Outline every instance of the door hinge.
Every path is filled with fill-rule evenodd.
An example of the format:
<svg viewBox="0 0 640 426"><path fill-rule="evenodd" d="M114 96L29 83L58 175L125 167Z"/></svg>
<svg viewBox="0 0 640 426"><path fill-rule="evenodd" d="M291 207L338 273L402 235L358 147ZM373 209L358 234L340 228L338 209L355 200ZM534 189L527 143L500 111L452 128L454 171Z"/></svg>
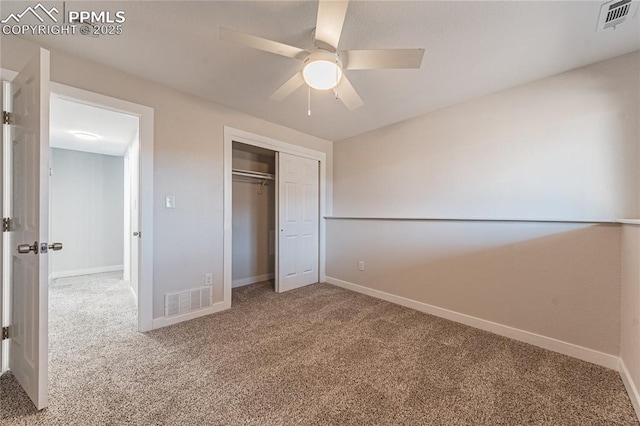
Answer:
<svg viewBox="0 0 640 426"><path fill-rule="evenodd" d="M2 221L2 232L10 232L11 219L9 218L3 218Z"/></svg>
<svg viewBox="0 0 640 426"><path fill-rule="evenodd" d="M4 340L9 339L9 327L2 327L2 340Z"/></svg>
<svg viewBox="0 0 640 426"><path fill-rule="evenodd" d="M3 111L2 114L2 124L6 124L9 125L13 124L13 115L11 112Z"/></svg>

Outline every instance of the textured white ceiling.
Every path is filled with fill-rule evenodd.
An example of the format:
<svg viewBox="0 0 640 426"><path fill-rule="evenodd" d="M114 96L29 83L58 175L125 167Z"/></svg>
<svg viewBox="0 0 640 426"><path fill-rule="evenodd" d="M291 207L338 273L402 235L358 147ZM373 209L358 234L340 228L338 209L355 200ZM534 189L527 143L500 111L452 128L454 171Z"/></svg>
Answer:
<svg viewBox="0 0 640 426"><path fill-rule="evenodd" d="M60 98L52 95L50 114L50 147L117 156L121 156L125 154L128 146L137 133L139 121L137 117ZM97 141L85 141L74 136L75 132L87 133L99 136Z"/></svg>
<svg viewBox="0 0 640 426"><path fill-rule="evenodd" d="M426 48L421 70L346 71L366 105L350 112L328 92L312 92L312 117L306 115L306 88L301 88L282 102L269 101L268 96L300 68L298 61L218 41L218 28L222 26L305 48L311 48L311 35L315 22L317 3L310 1L233 1L111 2L67 2L67 8L94 10L125 10L126 18L123 36L82 37L39 36L31 38L47 46L90 59L161 84L198 96L243 112L317 136L336 141L440 108L640 49L640 27L637 14L628 22L614 30L595 32L601 1L433 1L351 1L347 13L339 49ZM2 15L32 3L4 2Z"/></svg>

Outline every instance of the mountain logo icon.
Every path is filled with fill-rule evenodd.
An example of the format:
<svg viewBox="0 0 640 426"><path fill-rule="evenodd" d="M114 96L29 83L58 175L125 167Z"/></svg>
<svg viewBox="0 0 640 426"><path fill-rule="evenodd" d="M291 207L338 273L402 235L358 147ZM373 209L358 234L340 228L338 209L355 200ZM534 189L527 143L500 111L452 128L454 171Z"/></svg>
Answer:
<svg viewBox="0 0 640 426"><path fill-rule="evenodd" d="M22 18L26 15L30 14L36 17L43 24L45 20L43 16L51 19L55 23L59 22L54 14L58 14L59 12L57 8L53 7L49 10L40 3L35 6L30 6L26 8L23 12L16 14L17 13L12 13L3 20L0 23L5 24L12 20L16 23L19 23Z"/></svg>

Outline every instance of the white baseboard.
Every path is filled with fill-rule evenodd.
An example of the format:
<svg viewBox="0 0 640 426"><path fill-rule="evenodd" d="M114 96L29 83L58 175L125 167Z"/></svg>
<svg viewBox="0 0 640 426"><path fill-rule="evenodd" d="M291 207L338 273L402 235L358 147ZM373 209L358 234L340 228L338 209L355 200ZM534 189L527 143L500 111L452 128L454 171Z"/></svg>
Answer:
<svg viewBox="0 0 640 426"><path fill-rule="evenodd" d="M207 308L189 312L185 314L168 317L164 317L154 318L153 321L152 329L156 329L172 325L193 319L225 310L230 308L230 303L218 302Z"/></svg>
<svg viewBox="0 0 640 426"><path fill-rule="evenodd" d="M50 279L54 279L68 277L97 274L102 273L122 271L124 267L121 265L114 265L112 266L100 267L94 268L73 270L61 271L51 273L49 277Z"/></svg>
<svg viewBox="0 0 640 426"><path fill-rule="evenodd" d="M548 337L464 314L377 290L327 276L325 281L330 284L397 304L429 314L467 325L530 344L612 369L619 370L619 357Z"/></svg>
<svg viewBox="0 0 640 426"><path fill-rule="evenodd" d="M273 273L268 273L270 274L265 274L257 276L242 279L234 280L232 282L232 288L240 287L260 282L275 278Z"/></svg>
<svg viewBox="0 0 640 426"><path fill-rule="evenodd" d="M629 372L623 359L620 359L619 366L619 371L623 381L628 394L636 413L637 418L640 420L640 393Z"/></svg>

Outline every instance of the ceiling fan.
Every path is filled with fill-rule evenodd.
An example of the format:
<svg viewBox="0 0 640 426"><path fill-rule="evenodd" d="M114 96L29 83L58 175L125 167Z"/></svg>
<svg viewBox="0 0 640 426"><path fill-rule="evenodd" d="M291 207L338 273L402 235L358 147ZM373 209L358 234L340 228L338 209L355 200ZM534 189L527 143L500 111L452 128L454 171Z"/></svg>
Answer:
<svg viewBox="0 0 640 426"><path fill-rule="evenodd" d="M273 93L269 99L277 101L282 100L306 83L310 88L321 90L333 90L337 98L341 100L350 111L364 105L362 100L343 71L381 69L418 69L421 65L425 49L395 49L338 51L338 47L349 0L319 0L316 27L312 36L314 48L307 50L256 36L238 32L226 28L220 27L220 39L298 60L303 62L302 68Z"/></svg>

